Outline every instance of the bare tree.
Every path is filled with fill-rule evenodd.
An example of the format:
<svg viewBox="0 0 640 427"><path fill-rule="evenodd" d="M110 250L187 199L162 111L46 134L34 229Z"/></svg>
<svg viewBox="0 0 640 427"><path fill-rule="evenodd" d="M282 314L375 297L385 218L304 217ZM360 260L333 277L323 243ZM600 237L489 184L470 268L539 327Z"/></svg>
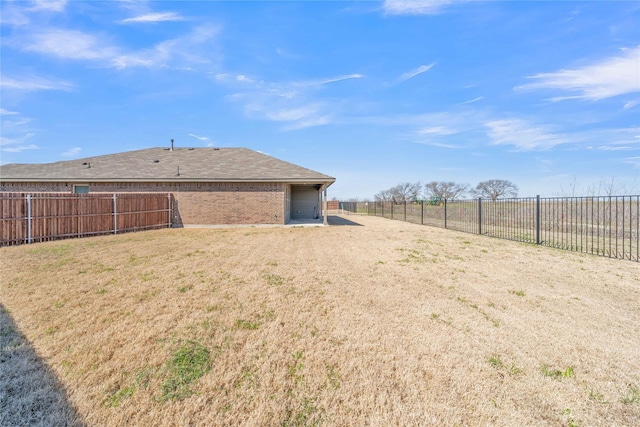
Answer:
<svg viewBox="0 0 640 427"><path fill-rule="evenodd" d="M391 195L392 193L392 198L396 203L411 202L415 201L417 198L422 186L420 182L413 183L405 182L407 183L402 183L395 186L390 189Z"/></svg>
<svg viewBox="0 0 640 427"><path fill-rule="evenodd" d="M454 200L463 196L468 190L468 185L459 183L440 181L433 181L425 184L425 194L427 197L451 200Z"/></svg>
<svg viewBox="0 0 640 427"><path fill-rule="evenodd" d="M383 190L373 196L376 201L384 202L388 202L392 200L392 194L390 189L386 189L388 190Z"/></svg>
<svg viewBox="0 0 640 427"><path fill-rule="evenodd" d="M489 198L495 201L497 198L504 197L517 197L518 193L518 187L510 181L493 179L491 180L481 182L475 187L474 194L479 197Z"/></svg>

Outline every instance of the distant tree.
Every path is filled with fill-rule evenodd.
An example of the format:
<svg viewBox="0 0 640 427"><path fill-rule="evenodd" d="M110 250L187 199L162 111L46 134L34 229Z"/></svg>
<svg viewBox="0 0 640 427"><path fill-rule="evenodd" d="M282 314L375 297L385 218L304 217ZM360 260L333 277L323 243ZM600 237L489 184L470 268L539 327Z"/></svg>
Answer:
<svg viewBox="0 0 640 427"><path fill-rule="evenodd" d="M450 200L454 200L463 196L468 190L468 185L459 183L440 181L433 181L425 184L425 195L430 198L437 198Z"/></svg>
<svg viewBox="0 0 640 427"><path fill-rule="evenodd" d="M495 201L497 199L503 197L517 197L518 193L518 186L507 180L498 180L495 179L481 182L475 187L474 194L479 197L489 198Z"/></svg>
<svg viewBox="0 0 640 427"><path fill-rule="evenodd" d="M419 194L422 186L420 182L413 183L405 182L407 183L402 183L395 186L390 189L393 201L396 203L411 202L417 200Z"/></svg>
<svg viewBox="0 0 640 427"><path fill-rule="evenodd" d="M383 202L388 202L392 200L392 195L390 189L386 189L388 190L383 190L373 196L376 201Z"/></svg>

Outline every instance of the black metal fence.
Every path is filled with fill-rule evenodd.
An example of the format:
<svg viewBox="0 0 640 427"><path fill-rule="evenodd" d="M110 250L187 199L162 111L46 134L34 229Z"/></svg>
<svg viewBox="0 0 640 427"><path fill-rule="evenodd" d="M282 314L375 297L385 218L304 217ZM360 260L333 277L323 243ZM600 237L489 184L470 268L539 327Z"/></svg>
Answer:
<svg viewBox="0 0 640 427"><path fill-rule="evenodd" d="M544 198L539 197L490 200L486 199L427 201L397 203L389 202L340 202L340 209L355 213L372 215L477 234L603 256L640 262L640 196L580 197L566 197Z"/></svg>

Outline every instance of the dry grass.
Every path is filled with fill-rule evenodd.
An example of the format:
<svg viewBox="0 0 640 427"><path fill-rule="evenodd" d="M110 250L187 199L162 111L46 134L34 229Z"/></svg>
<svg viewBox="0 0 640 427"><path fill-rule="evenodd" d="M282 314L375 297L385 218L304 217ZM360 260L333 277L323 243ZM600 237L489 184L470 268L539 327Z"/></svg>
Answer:
<svg viewBox="0 0 640 427"><path fill-rule="evenodd" d="M20 353L3 341L0 363L2 425L20 424L20 411L30 404L37 407L30 384L52 383L47 412L88 425L259 425L270 426L345 425L481 425L640 426L640 271L636 263L567 252L372 217L348 217L363 225L308 229L294 228L181 229L63 241L2 249L2 304L6 310L2 336L22 334L33 350ZM7 374L21 363L25 366L22 379ZM38 371L26 366L30 363L41 366Z"/></svg>

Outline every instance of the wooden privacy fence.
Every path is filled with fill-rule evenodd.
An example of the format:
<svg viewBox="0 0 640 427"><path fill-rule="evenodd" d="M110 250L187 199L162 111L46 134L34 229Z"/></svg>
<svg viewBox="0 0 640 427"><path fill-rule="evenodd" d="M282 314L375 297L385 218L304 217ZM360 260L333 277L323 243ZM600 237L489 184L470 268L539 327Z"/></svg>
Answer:
<svg viewBox="0 0 640 427"><path fill-rule="evenodd" d="M77 237L145 230L171 227L173 196L169 193L100 193L80 194L58 193L22 193L2 192L0 196L0 246L14 245Z"/></svg>

